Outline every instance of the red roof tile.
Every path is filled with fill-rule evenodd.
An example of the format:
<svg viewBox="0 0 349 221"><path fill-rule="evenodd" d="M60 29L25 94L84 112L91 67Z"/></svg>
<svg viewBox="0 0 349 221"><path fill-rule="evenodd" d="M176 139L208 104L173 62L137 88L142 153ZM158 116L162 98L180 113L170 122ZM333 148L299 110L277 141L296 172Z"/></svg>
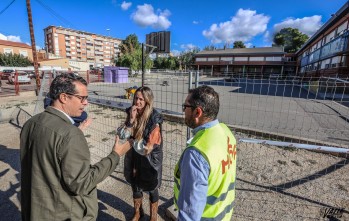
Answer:
<svg viewBox="0 0 349 221"><path fill-rule="evenodd" d="M13 47L18 47L31 49L31 46L27 45L27 44L19 42L8 41L4 40L0 40L0 45L12 46Z"/></svg>

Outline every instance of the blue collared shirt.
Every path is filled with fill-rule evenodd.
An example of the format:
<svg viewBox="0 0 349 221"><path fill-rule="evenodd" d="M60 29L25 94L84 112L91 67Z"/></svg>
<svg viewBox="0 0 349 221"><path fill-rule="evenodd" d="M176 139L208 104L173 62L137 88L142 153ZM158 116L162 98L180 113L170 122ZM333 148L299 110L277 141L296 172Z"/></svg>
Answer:
<svg viewBox="0 0 349 221"><path fill-rule="evenodd" d="M181 177L180 190L177 203L179 209L178 218L179 221L187 221L191 220L195 221L201 219L206 203L207 194L208 188L208 180L210 169L209 165L205 158L201 154L200 152L192 147L188 147L184 152L179 166L180 167ZM198 131L212 127L220 123L218 120L214 120L198 127L192 130L194 136ZM187 141L187 145L191 142L192 138Z"/></svg>

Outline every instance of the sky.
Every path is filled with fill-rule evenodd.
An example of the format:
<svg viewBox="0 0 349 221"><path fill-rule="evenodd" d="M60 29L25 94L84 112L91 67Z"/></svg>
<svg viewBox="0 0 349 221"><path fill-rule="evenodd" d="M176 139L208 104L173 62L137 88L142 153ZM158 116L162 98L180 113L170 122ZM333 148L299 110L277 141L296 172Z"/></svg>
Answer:
<svg viewBox="0 0 349 221"><path fill-rule="evenodd" d="M147 1L131 0L122 1L118 0L31 0L31 4L36 44L38 48L44 48L44 34L43 29L50 25L59 26L117 38L124 39L131 34L136 34L140 42L145 42L146 34L159 31L171 31L171 51L175 54L198 47L202 49L206 46L214 46L221 49L225 44L232 48L234 41L243 41L247 47L271 47L273 35L285 27L297 28L306 35L311 36L345 4L348 0L216 0L212 1L206 0L151 0ZM30 45L30 38L26 5L26 0L0 0L0 39L26 43Z"/></svg>

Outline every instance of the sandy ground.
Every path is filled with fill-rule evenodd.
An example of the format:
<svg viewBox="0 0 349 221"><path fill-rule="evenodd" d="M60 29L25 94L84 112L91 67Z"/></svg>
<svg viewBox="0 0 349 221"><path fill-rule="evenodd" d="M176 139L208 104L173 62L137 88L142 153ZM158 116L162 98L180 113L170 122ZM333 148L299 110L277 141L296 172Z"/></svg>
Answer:
<svg viewBox="0 0 349 221"><path fill-rule="evenodd" d="M345 220L349 220L349 163L347 159L324 154L290 148L282 148L261 144L238 143L238 168L236 186L236 205L233 220ZM20 207L18 196L20 192L19 175L19 128L3 121L0 125L0 206L1 220L20 220ZM130 186L123 180L122 161L114 173L104 181L98 185L99 209L99 220L130 220L132 213L132 199ZM116 127L124 120L125 116L122 111L99 106L91 104L88 109L89 116L94 119L91 125L84 133L90 146L92 164L99 160L110 152ZM170 205L172 194L172 172L186 141L186 127L177 122L165 122L163 128L164 144L164 162L163 181L160 193L161 197L159 215L159 220L168 220L165 215L165 210ZM36 99L33 93L28 92L16 97L0 97L0 110L4 113L12 112L11 117L18 117L15 106L20 106L30 113L34 112L34 106ZM323 218L324 209L332 207L343 209L342 217L336 219ZM147 215L149 210L147 195L145 195L144 206ZM236 134L237 138L242 137L249 137L245 134ZM18 121L24 121L25 117Z"/></svg>

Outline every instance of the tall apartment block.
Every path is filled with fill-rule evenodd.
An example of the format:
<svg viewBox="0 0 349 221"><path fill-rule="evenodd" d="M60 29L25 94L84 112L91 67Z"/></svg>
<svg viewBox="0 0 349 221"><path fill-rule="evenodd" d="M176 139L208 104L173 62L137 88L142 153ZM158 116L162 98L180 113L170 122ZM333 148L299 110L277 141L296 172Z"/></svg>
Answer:
<svg viewBox="0 0 349 221"><path fill-rule="evenodd" d="M120 53L119 46L122 40L117 38L113 38L106 36L96 34L62 27L49 26L44 29L45 41L45 47L47 52L61 57L66 58L73 60L79 61L83 61L87 62L94 67L99 67L108 66L113 63L114 58L118 57Z"/></svg>
<svg viewBox="0 0 349 221"><path fill-rule="evenodd" d="M161 31L159 32L153 32L146 35L146 43L150 45L156 46L156 47L153 52L158 53L170 53L170 31ZM147 48L147 52L148 52L152 49L148 47Z"/></svg>

